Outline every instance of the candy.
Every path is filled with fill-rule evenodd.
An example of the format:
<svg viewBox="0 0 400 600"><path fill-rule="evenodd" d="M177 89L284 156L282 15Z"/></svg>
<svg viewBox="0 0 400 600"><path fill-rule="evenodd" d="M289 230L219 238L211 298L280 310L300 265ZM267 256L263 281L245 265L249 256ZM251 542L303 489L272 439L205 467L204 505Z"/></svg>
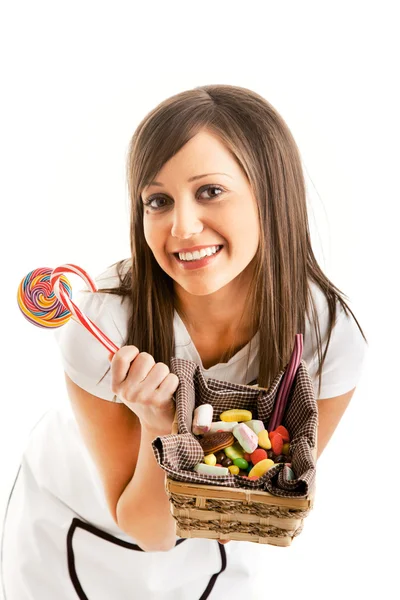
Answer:
<svg viewBox="0 0 400 600"><path fill-rule="evenodd" d="M251 460L251 454L246 452L245 451L243 456L246 461L250 462Z"/></svg>
<svg viewBox="0 0 400 600"><path fill-rule="evenodd" d="M243 458L244 452L243 450L238 443L236 443L224 449L226 456L233 460L236 458Z"/></svg>
<svg viewBox="0 0 400 600"><path fill-rule="evenodd" d="M214 465L216 466L208 465L203 463L199 463L194 466L194 471L201 474L213 475L217 475L221 476L225 475L229 475L229 469L221 466Z"/></svg>
<svg viewBox="0 0 400 600"><path fill-rule="evenodd" d="M220 414L220 420L227 422L238 421L236 422L248 421L252 419L252 415L251 411L246 410L242 409L231 409L224 412Z"/></svg>
<svg viewBox="0 0 400 600"><path fill-rule="evenodd" d="M290 441L290 437L288 431L283 425L279 425L276 429L275 431L278 433L280 433L284 442L288 442Z"/></svg>
<svg viewBox="0 0 400 600"><path fill-rule="evenodd" d="M240 470L239 467L235 465L232 465L228 467L229 472L234 475L240 474L239 473Z"/></svg>
<svg viewBox="0 0 400 600"><path fill-rule="evenodd" d="M283 444L282 449L282 453L286 455L289 455L290 453L290 444L287 442Z"/></svg>
<svg viewBox="0 0 400 600"><path fill-rule="evenodd" d="M248 479L251 480L257 480L260 478L257 476L248 476Z"/></svg>
<svg viewBox="0 0 400 600"><path fill-rule="evenodd" d="M246 452L251 453L257 448L258 444L258 438L256 434L249 428L244 423L240 423L233 429L233 434L239 442L242 447Z"/></svg>
<svg viewBox="0 0 400 600"><path fill-rule="evenodd" d="M232 460L224 454L224 458L220 461L221 465L225 467L228 467L234 464Z"/></svg>
<svg viewBox="0 0 400 600"><path fill-rule="evenodd" d="M203 458L205 464L215 466L217 462L217 458L216 458L215 454L210 454L206 456Z"/></svg>
<svg viewBox="0 0 400 600"><path fill-rule="evenodd" d="M271 442L269 438L267 430L263 429L258 435L258 445L262 448L267 449L265 450L271 449Z"/></svg>
<svg viewBox="0 0 400 600"><path fill-rule="evenodd" d="M251 458L251 462L255 465L262 460L269 458L268 457L266 450L261 448L257 448L250 456Z"/></svg>
<svg viewBox="0 0 400 600"><path fill-rule="evenodd" d="M204 404L197 407L194 411L192 426L192 433L196 435L200 435L205 433L209 431L211 426L213 415L213 406L210 404Z"/></svg>
<svg viewBox="0 0 400 600"><path fill-rule="evenodd" d="M283 440L281 435L279 434L281 433L275 433L272 438L271 443L273 452L278 455L282 453L283 444Z"/></svg>
<svg viewBox="0 0 400 600"><path fill-rule="evenodd" d="M243 458L237 458L233 460L234 465L238 466L240 469L245 470L249 467L248 461L247 461Z"/></svg>
<svg viewBox="0 0 400 600"><path fill-rule="evenodd" d="M260 477L266 473L270 468L274 466L275 463L272 460L268 459L264 459L256 464L251 470L249 474L249 477L256 476Z"/></svg>
<svg viewBox="0 0 400 600"><path fill-rule="evenodd" d="M289 466L285 465L286 467L285 472L286 470L286 476L288 480L292 480L296 478L294 473L292 469Z"/></svg>
<svg viewBox="0 0 400 600"><path fill-rule="evenodd" d="M116 353L119 349L89 318L85 316L72 301L72 289L70 283L63 273L65 272L79 275L93 292L97 292L97 286L90 276L81 268L72 264L66 264L54 269L46 268L39 268L30 272L20 283L17 295L18 305L25 318L31 323L42 328L57 328L65 324L71 319L82 325L112 354Z"/></svg>
<svg viewBox="0 0 400 600"><path fill-rule="evenodd" d="M233 434L229 432L222 432L218 433L215 433L211 435L202 437L198 440L202 448L205 455L211 454L215 452L224 448L232 445L235 439Z"/></svg>
<svg viewBox="0 0 400 600"><path fill-rule="evenodd" d="M234 428L238 423L237 421L232 422L216 421L211 423L210 427L209 432L207 432L203 435L207 435L210 433L214 433L223 431L226 432L232 432Z"/></svg>
<svg viewBox="0 0 400 600"><path fill-rule="evenodd" d="M246 422L245 424L249 427L258 435L260 432L261 431L265 429L265 427L262 421L260 420L251 420Z"/></svg>

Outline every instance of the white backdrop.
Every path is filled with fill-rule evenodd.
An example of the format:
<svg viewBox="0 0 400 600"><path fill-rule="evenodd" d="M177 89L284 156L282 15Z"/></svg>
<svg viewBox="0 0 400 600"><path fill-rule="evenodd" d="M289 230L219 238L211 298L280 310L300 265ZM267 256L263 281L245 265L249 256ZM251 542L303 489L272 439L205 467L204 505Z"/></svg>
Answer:
<svg viewBox="0 0 400 600"><path fill-rule="evenodd" d="M94 276L116 260L129 256L128 196L125 178L125 160L129 140L142 117L165 97L202 84L225 83L251 88L269 100L288 123L302 154L309 196L310 221L315 251L326 274L348 297L370 343L367 364L350 406L319 461L315 509L306 520L303 532L288 549L265 547L265 562L255 566L255 577L260 575L260 600L282 588L281 579L297 587L296 600L308 599L382 595L393 589L399 528L396 515L398 484L397 428L399 416L399 390L394 385L398 354L397 284L399 184L399 95L397 91L399 45L394 2L284 2L210 2L192 3L150 2L138 9L120 2L81 2L57 3L38 0L34 3L14 1L1 9L0 28L1 82L1 243L2 289L0 443L0 526L28 434L46 410L65 402L64 374L51 332L30 325L20 313L15 297L20 280L35 267L54 267L69 262L78 264ZM70 278L75 294L84 284L79 278ZM261 577L271 570L266 586ZM306 569L312 571L312 580L304 577Z"/></svg>

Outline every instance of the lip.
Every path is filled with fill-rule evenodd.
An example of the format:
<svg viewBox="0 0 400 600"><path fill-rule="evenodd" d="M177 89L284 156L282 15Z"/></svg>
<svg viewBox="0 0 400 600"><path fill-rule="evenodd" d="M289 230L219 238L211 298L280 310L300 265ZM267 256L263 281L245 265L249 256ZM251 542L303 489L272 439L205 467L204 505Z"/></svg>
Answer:
<svg viewBox="0 0 400 600"><path fill-rule="evenodd" d="M222 244L210 244L206 245L196 246L190 248L186 248L180 249L172 253L175 254L198 251L209 247L218 246L222 246Z"/></svg>
<svg viewBox="0 0 400 600"><path fill-rule="evenodd" d="M212 262L214 262L223 251L224 247L223 245L217 245L222 247L214 254L210 256L206 256L199 260L193 261L181 261L178 255L174 254L174 258L178 264L181 268L187 270L191 270L203 268Z"/></svg>

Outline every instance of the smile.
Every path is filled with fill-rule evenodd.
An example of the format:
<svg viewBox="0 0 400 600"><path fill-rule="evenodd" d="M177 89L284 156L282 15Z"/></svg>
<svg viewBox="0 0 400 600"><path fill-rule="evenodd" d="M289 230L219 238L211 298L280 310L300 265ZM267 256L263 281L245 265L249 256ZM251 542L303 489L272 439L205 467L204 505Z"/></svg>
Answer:
<svg viewBox="0 0 400 600"><path fill-rule="evenodd" d="M175 259L181 268L190 270L202 268L206 266L212 262L216 259L216 257L220 255L222 250L223 250L223 246L219 246L219 248L216 253L209 256L206 256L200 259L196 260L189 261L181 260L178 254L174 254Z"/></svg>

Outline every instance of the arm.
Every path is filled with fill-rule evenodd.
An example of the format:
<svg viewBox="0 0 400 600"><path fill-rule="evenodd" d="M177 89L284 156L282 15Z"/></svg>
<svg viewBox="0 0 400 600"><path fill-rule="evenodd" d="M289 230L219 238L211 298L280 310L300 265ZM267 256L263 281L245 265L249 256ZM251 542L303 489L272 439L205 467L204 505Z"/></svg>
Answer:
<svg viewBox="0 0 400 600"><path fill-rule="evenodd" d="M169 505L164 486L164 473L158 465L154 457L151 441L159 435L170 433L170 431L143 431L138 416L123 403L112 403L89 393L74 383L65 372L67 389L73 411L83 440L92 458L101 479L106 500L111 515L118 527L134 538L143 550L151 551L168 549L175 545L175 522L169 511ZM126 507L121 511L122 504ZM123 502L119 502L123 496Z"/></svg>
<svg viewBox="0 0 400 600"><path fill-rule="evenodd" d="M317 440L317 461L332 436L344 413L353 395L356 388L354 389L342 395L326 399L317 400L319 418Z"/></svg>
<svg viewBox="0 0 400 600"><path fill-rule="evenodd" d="M165 488L165 473L158 464L155 458L151 443L157 436L170 434L172 431L156 431L142 427L139 456L136 467L135 474L123 492L117 504L117 517L119 526L136 540L142 549L148 551L167 551L176 545L176 529L175 520L171 513L169 501Z"/></svg>

